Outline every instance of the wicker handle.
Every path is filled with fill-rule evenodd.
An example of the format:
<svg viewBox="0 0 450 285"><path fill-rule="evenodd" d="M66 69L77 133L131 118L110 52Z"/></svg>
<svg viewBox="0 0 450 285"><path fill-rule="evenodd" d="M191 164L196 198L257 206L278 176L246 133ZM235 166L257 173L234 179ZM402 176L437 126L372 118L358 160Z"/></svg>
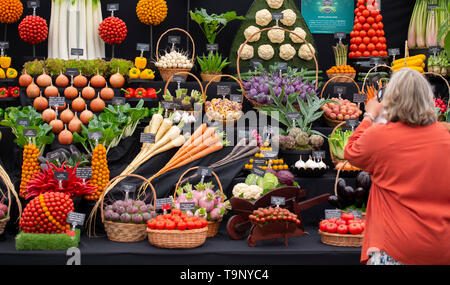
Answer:
<svg viewBox="0 0 450 285"><path fill-rule="evenodd" d="M343 164L338 168L336 177L335 181L334 190L335 196L338 196L337 189L338 181L340 173L342 169L345 165L349 163L346 159Z"/></svg>
<svg viewBox="0 0 450 285"><path fill-rule="evenodd" d="M177 190L184 176L188 173L194 170L196 170L200 167L196 166L198 167L194 167L187 170L181 175L175 187L174 195L173 197L175 202L176 198ZM221 199L223 203L224 192L223 194L223 188L221 183L217 175L213 170L211 173L212 173L218 184L219 188L221 192Z"/></svg>
<svg viewBox="0 0 450 285"><path fill-rule="evenodd" d="M440 74L432 72L426 72L422 74L425 75L430 75L437 76L443 79L447 86L449 93L450 95L450 85L447 79ZM447 108L450 108L450 98L448 101Z"/></svg>
<svg viewBox="0 0 450 285"><path fill-rule="evenodd" d="M159 61L159 54L158 49L159 51L159 45L162 38L168 33L172 31L179 31L185 33L190 39L192 43L193 47L191 62L192 63L194 63L195 55L195 44L193 39L190 34L186 31L182 29L178 28L171 28L164 32L159 38L157 42L156 49L156 60Z"/></svg>
<svg viewBox="0 0 450 285"><path fill-rule="evenodd" d="M370 69L367 73L364 79L362 88L363 92L365 89L366 83L367 85L367 80L369 76L369 74L373 71L378 68L382 68L381 67L390 69L391 71L395 71L390 66L383 64L379 65L378 65Z"/></svg>
<svg viewBox="0 0 450 285"><path fill-rule="evenodd" d="M244 47L249 41L249 39L251 39L255 36L265 31L274 30L276 29L285 31L296 36L301 39L305 43L306 43L308 48L312 54L315 62L316 70L316 79L315 88L317 91L318 87L318 74L319 70L317 58L316 58L315 54L306 40L306 39L294 32L284 28L276 26L268 28L265 28L260 30L251 35L241 46L238 52L236 67L237 65L237 71L240 83L241 81L242 83L242 79L240 71L240 67L239 63L241 54Z"/></svg>
<svg viewBox="0 0 450 285"><path fill-rule="evenodd" d="M0 164L0 173L4 184L5 184L7 191L6 196L7 194L8 204L7 216L10 217L10 213L12 204L11 194L14 196L16 201L19 212L19 214L18 218L19 220L22 212L22 206L18 195L16 191L15 190L14 186L11 181L9 176ZM0 188L0 192L4 197L6 193L3 193Z"/></svg>
<svg viewBox="0 0 450 285"><path fill-rule="evenodd" d="M207 83L207 84L204 90L206 97L208 87L209 87L214 80L225 77L230 78L237 82L239 84L242 91L242 103L244 100L244 88L241 82L236 77L226 74L220 74L215 76ZM206 101L205 102L206 104Z"/></svg>
<svg viewBox="0 0 450 285"><path fill-rule="evenodd" d="M330 138L333 137L334 134L338 128L347 123L345 122L347 121L344 121L342 122L337 125L336 126L332 131L330 135ZM331 144L329 144L329 149L332 162L335 163L335 159L331 148Z"/></svg>
<svg viewBox="0 0 450 285"><path fill-rule="evenodd" d="M322 98L323 96L323 94L328 84L335 80L336 79L341 78L350 79L356 87L358 91L358 93L361 93L361 90L358 85L353 78L349 77L350 76L339 75L331 78L327 81L323 87L319 98Z"/></svg>
<svg viewBox="0 0 450 285"><path fill-rule="evenodd" d="M184 71L180 71L180 72L175 73L168 79L164 88L164 93L162 94L166 94L169 83L173 80L173 76L176 75L185 75L193 77L197 82L199 84L204 102L206 99L204 89L202 84L200 80L193 74L189 72Z"/></svg>
<svg viewBox="0 0 450 285"><path fill-rule="evenodd" d="M109 185L113 183L118 179L124 178L127 177L133 177L138 178L144 181L148 185L149 185L153 193L153 205L155 210L156 208L156 192L153 186L149 180L139 175L133 174L127 174L125 175L121 175L117 176L110 180L105 189L107 189ZM104 213L103 209L104 203L104 199L106 195L111 190L107 190L102 193L102 195L99 200L100 204L101 219L103 223L104 221ZM95 206L93 210L93 211L96 210ZM96 207L98 203L99 202L97 202Z"/></svg>

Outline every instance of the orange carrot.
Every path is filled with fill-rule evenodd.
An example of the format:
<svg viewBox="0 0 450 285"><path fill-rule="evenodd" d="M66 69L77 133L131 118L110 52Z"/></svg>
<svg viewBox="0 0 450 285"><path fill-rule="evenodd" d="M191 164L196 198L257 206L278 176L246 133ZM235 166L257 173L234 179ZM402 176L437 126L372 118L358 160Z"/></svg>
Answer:
<svg viewBox="0 0 450 285"><path fill-rule="evenodd" d="M172 159L176 158L185 153L186 153L186 148L190 146L194 141L196 139L202 136L208 129L206 125L206 123L204 123L193 133L189 140L187 140L183 146L176 152Z"/></svg>
<svg viewBox="0 0 450 285"><path fill-rule="evenodd" d="M191 162L199 159L214 152L221 150L223 147L223 146L222 142L218 142L212 146L208 147L197 153L182 161L178 164L167 169L167 171L181 167Z"/></svg>

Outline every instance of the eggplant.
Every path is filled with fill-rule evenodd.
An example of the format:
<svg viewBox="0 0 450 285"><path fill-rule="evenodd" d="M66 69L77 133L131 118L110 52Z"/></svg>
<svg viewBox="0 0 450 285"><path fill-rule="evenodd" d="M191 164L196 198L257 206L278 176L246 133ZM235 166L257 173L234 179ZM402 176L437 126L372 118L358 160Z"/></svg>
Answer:
<svg viewBox="0 0 450 285"><path fill-rule="evenodd" d="M365 190L369 190L372 184L370 174L366 172L362 171L357 175L356 179L356 183L357 187L361 187L365 189Z"/></svg>
<svg viewBox="0 0 450 285"><path fill-rule="evenodd" d="M344 197L343 197L345 202L350 204L350 206L353 202L355 197L355 192L354 188L350 186L346 186L344 190Z"/></svg>
<svg viewBox="0 0 450 285"><path fill-rule="evenodd" d="M363 199L359 198L355 198L354 203L354 204L357 208L361 208L362 207L364 203Z"/></svg>
<svg viewBox="0 0 450 285"><path fill-rule="evenodd" d="M338 180L337 187L337 195L340 197L344 198L345 194L344 196L344 190L346 186L346 183L344 179L343 178L339 178Z"/></svg>
<svg viewBox="0 0 450 285"><path fill-rule="evenodd" d="M359 187L355 189L355 198L363 200L364 198L365 200L365 193L366 195L365 191L366 192L364 188L363 187Z"/></svg>
<svg viewBox="0 0 450 285"><path fill-rule="evenodd" d="M342 204L338 197L334 195L330 195L332 196L329 196L328 200L329 204L335 207L340 209L342 208Z"/></svg>

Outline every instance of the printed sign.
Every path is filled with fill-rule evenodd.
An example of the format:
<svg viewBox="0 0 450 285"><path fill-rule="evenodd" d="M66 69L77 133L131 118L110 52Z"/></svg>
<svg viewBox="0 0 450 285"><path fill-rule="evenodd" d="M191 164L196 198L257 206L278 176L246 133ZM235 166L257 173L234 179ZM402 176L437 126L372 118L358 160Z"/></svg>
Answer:
<svg viewBox="0 0 450 285"><path fill-rule="evenodd" d="M391 48L393 49L388 49L388 52L389 56L395 56L400 55L400 49L398 48Z"/></svg>
<svg viewBox="0 0 450 285"><path fill-rule="evenodd" d="M326 209L325 212L325 219L330 219L334 218L336 219L340 219L342 212L341 210L337 209Z"/></svg>
<svg viewBox="0 0 450 285"><path fill-rule="evenodd" d="M282 13L272 13L272 19L278 21L284 19L284 14Z"/></svg>
<svg viewBox="0 0 450 285"><path fill-rule="evenodd" d="M353 214L355 218L359 219L362 218L362 212L359 210L349 209L348 212L349 213Z"/></svg>
<svg viewBox="0 0 450 285"><path fill-rule="evenodd" d="M341 86L337 85L339 86L334 86L334 94L338 94L342 95L346 93L346 88L345 86Z"/></svg>
<svg viewBox="0 0 450 285"><path fill-rule="evenodd" d="M253 164L256 166L262 166L266 165L266 161L268 161L264 158L255 158Z"/></svg>
<svg viewBox="0 0 450 285"><path fill-rule="evenodd" d="M301 115L297 112L293 112L291 113L287 113L286 116L289 120L297 120L300 116Z"/></svg>
<svg viewBox="0 0 450 285"><path fill-rule="evenodd" d="M180 203L180 210L184 212L192 212L192 214L195 210L195 203L193 202L182 202L184 203Z"/></svg>
<svg viewBox="0 0 450 285"><path fill-rule="evenodd" d="M143 43L137 43L137 48L136 46L137 51L149 51L150 47L149 44Z"/></svg>
<svg viewBox="0 0 450 285"><path fill-rule="evenodd" d="M278 151L262 151L262 153L265 159L266 158L271 159L275 159L278 155Z"/></svg>
<svg viewBox="0 0 450 285"><path fill-rule="evenodd" d="M30 125L30 121L29 119L25 119L19 118L17 121L17 125L25 127L28 127Z"/></svg>
<svg viewBox="0 0 450 285"><path fill-rule="evenodd" d="M57 96L59 97L50 97L49 100L49 105L52 106L56 106L58 107L65 106L65 97L61 97Z"/></svg>
<svg viewBox="0 0 450 285"><path fill-rule="evenodd" d="M231 94L230 96L230 100L233 102L240 103L242 102L242 95L238 94Z"/></svg>
<svg viewBox="0 0 450 285"><path fill-rule="evenodd" d="M112 100L112 105L125 105L126 99L123 97L114 97Z"/></svg>
<svg viewBox="0 0 450 285"><path fill-rule="evenodd" d="M353 94L353 102L356 103L363 103L367 101L367 94L362 94L357 93Z"/></svg>
<svg viewBox="0 0 450 285"><path fill-rule="evenodd" d="M140 143L147 143L154 144L155 142L155 134L147 133L141 133L140 136Z"/></svg>
<svg viewBox="0 0 450 285"><path fill-rule="evenodd" d="M254 166L252 170L252 173L260 177L264 177L265 173L266 172L262 169L258 167Z"/></svg>
<svg viewBox="0 0 450 285"><path fill-rule="evenodd" d="M180 44L181 40L181 37L179 36L168 36L168 43L171 44Z"/></svg>
<svg viewBox="0 0 450 285"><path fill-rule="evenodd" d="M35 9L40 7L40 2L39 0L36 0L32 1L27 1L27 8L31 9Z"/></svg>
<svg viewBox="0 0 450 285"><path fill-rule="evenodd" d="M173 108L173 102L167 101L161 101L161 104L162 108L166 109L168 110Z"/></svg>
<svg viewBox="0 0 450 285"><path fill-rule="evenodd" d="M55 171L54 174L54 179L62 181L65 181L69 179L69 173L67 172L57 171L59 172Z"/></svg>
<svg viewBox="0 0 450 285"><path fill-rule="evenodd" d="M128 183L123 183L122 182L121 187L123 190L123 191L127 192L131 192L132 193L136 191L136 186Z"/></svg>
<svg viewBox="0 0 450 285"><path fill-rule="evenodd" d="M107 11L111 12L114 11L118 11L119 9L119 3L110 3L112 4L107 4Z"/></svg>
<svg viewBox="0 0 450 285"><path fill-rule="evenodd" d="M276 62L275 65L276 65L278 70L281 72L285 72L287 69L287 63L285 62Z"/></svg>
<svg viewBox="0 0 450 285"><path fill-rule="evenodd" d="M23 136L28 137L36 137L37 133L37 130L35 129L24 129L23 132Z"/></svg>
<svg viewBox="0 0 450 285"><path fill-rule="evenodd" d="M71 224L72 225L77 225L82 226L84 223L85 218L85 214L76 212L69 212L67 218L67 223Z"/></svg>
<svg viewBox="0 0 450 285"><path fill-rule="evenodd" d="M79 70L76 68L66 68L66 69L65 73L69 76L77 76L79 74Z"/></svg>
<svg viewBox="0 0 450 285"><path fill-rule="evenodd" d="M273 205L280 206L284 206L286 202L286 201L285 197L273 196L271 196L271 204Z"/></svg>
<svg viewBox="0 0 450 285"><path fill-rule="evenodd" d="M208 177L212 176L212 169L207 167L203 167L201 165L198 169L198 175L202 177Z"/></svg>
<svg viewBox="0 0 450 285"><path fill-rule="evenodd" d="M156 199L155 204L156 202L156 209L161 209L166 210L170 209L172 204L173 198L171 197L167 198ZM168 205L170 206L167 206Z"/></svg>
<svg viewBox="0 0 450 285"><path fill-rule="evenodd" d="M173 78L174 81L178 83L183 83L187 80L186 79L184 76L180 75L174 75Z"/></svg>
<svg viewBox="0 0 450 285"><path fill-rule="evenodd" d="M429 11L439 7L438 4L427 4L427 10Z"/></svg>
<svg viewBox="0 0 450 285"><path fill-rule="evenodd" d="M326 152L324 151L312 151L312 156L315 158L324 160L326 157Z"/></svg>
<svg viewBox="0 0 450 285"><path fill-rule="evenodd" d="M0 49L8 49L9 47L9 42L5 41L0 41Z"/></svg>
<svg viewBox="0 0 450 285"><path fill-rule="evenodd" d="M101 131L98 131L94 132L89 132L88 134L88 138L92 140L98 140L102 138L103 136L102 132Z"/></svg>
<svg viewBox="0 0 450 285"><path fill-rule="evenodd" d="M252 67L256 69L257 68L263 63L262 60L252 59L250 63Z"/></svg>
<svg viewBox="0 0 450 285"><path fill-rule="evenodd" d="M90 179L92 176L92 168L90 167L78 167L76 171L76 177L83 179Z"/></svg>
<svg viewBox="0 0 450 285"><path fill-rule="evenodd" d="M346 38L346 32L335 32L334 34L334 38L336 39L340 39L341 40Z"/></svg>
<svg viewBox="0 0 450 285"><path fill-rule="evenodd" d="M356 128L359 124L359 120L357 119L347 119L346 122L346 126L350 128Z"/></svg>
<svg viewBox="0 0 450 285"><path fill-rule="evenodd" d="M71 48L71 55L76 56L83 56L84 51L82 50L84 49L76 48Z"/></svg>
<svg viewBox="0 0 450 285"><path fill-rule="evenodd" d="M61 160L65 159L65 158L64 154L60 151L57 150L52 152L47 153L47 156L46 154L47 159L52 161L54 160L63 159Z"/></svg>
<svg viewBox="0 0 450 285"><path fill-rule="evenodd" d="M231 91L231 87L228 85L217 85L217 95L223 96L227 96L230 95Z"/></svg>
<svg viewBox="0 0 450 285"><path fill-rule="evenodd" d="M217 44L207 44L206 47L206 49L208 52L213 51L218 51L219 49L219 45Z"/></svg>
<svg viewBox="0 0 450 285"><path fill-rule="evenodd" d="M354 23L354 1L344 1L322 0L309 0L307 1L301 1L301 13L307 24L312 34L333 34L337 32L342 32L351 33Z"/></svg>
<svg viewBox="0 0 450 285"><path fill-rule="evenodd" d="M433 47L429 47L429 53L435 55L441 51L441 47L439 46L431 46Z"/></svg>

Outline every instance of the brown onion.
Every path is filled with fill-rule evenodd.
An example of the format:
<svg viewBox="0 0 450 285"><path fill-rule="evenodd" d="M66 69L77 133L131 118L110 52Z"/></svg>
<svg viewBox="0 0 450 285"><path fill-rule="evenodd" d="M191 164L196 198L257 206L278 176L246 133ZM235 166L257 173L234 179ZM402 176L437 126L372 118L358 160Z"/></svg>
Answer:
<svg viewBox="0 0 450 285"><path fill-rule="evenodd" d="M67 76L62 73L62 71L60 71L60 76L59 74L55 81L56 86L60 87L64 87L68 86L69 82L69 80Z"/></svg>
<svg viewBox="0 0 450 285"><path fill-rule="evenodd" d="M103 111L105 107L105 103L98 95L95 99L91 101L90 105L90 109L94 112L101 112Z"/></svg>
<svg viewBox="0 0 450 285"><path fill-rule="evenodd" d="M33 81L33 78L28 74L27 73L25 69L24 72L19 78L19 85L22 87L26 87L30 85Z"/></svg>

